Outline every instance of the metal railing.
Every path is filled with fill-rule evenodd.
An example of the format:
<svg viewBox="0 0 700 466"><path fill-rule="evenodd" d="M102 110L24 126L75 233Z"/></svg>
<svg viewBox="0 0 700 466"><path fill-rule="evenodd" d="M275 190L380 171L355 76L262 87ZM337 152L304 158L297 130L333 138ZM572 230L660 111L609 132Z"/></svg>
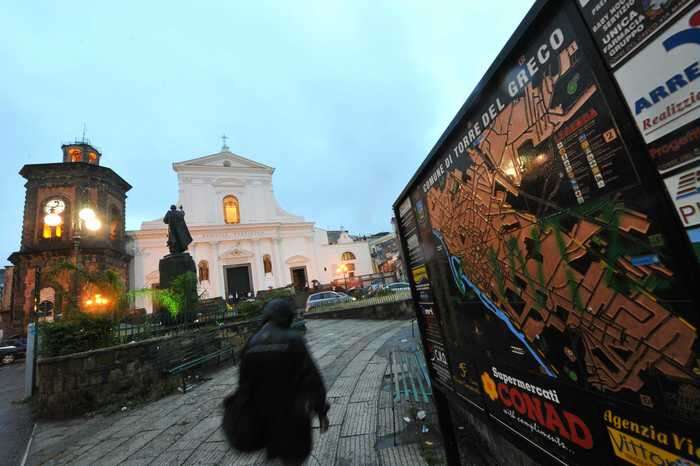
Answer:
<svg viewBox="0 0 700 466"><path fill-rule="evenodd" d="M411 293L409 289L405 291L397 291L384 295L358 299L354 301L349 301L340 303L320 304L312 307L308 312L351 309L384 304L403 301L411 299Z"/></svg>
<svg viewBox="0 0 700 466"><path fill-rule="evenodd" d="M113 330L113 334L117 343L127 343L131 341L138 341L161 336L176 335L198 327L222 324L233 320L239 318L238 313L233 310L217 310L217 311L197 314L192 321L179 323L174 325L162 325L160 322L150 321L140 324L135 324L121 323L115 326Z"/></svg>

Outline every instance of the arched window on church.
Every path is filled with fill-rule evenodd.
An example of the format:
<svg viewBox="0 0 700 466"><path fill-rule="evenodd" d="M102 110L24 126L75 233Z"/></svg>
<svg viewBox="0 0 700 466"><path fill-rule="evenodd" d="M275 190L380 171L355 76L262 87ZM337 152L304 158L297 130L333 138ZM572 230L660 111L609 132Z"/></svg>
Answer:
<svg viewBox="0 0 700 466"><path fill-rule="evenodd" d="M209 281L209 269L208 262L205 260L201 260L203 261L200 261L198 266L199 276L199 282L205 281Z"/></svg>
<svg viewBox="0 0 700 466"><path fill-rule="evenodd" d="M272 271L271 256L267 254L263 256L263 261L264 273L266 274L270 273L271 275Z"/></svg>
<svg viewBox="0 0 700 466"><path fill-rule="evenodd" d="M40 316L41 320L46 321L54 321L54 316L56 312L56 290L52 287L45 287L40 290L39 295L39 311L41 312Z"/></svg>
<svg viewBox="0 0 700 466"><path fill-rule="evenodd" d="M109 239L112 241L118 240L121 235L121 218L119 210L116 206L112 206L110 210L109 236Z"/></svg>
<svg viewBox="0 0 700 466"><path fill-rule="evenodd" d="M240 208L238 199L234 195L229 195L223 198L224 218L226 224L236 224L240 223Z"/></svg>
<svg viewBox="0 0 700 466"><path fill-rule="evenodd" d="M345 267L348 277L354 277L355 273L355 265L354 261L356 260L356 256L352 252L346 251L341 256L341 260Z"/></svg>

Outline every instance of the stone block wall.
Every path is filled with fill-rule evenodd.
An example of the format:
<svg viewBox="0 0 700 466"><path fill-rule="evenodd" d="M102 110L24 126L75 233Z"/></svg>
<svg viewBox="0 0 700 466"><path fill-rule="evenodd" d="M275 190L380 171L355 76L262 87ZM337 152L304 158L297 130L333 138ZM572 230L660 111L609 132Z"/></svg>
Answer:
<svg viewBox="0 0 700 466"><path fill-rule="evenodd" d="M361 307L356 307L345 309L322 311L312 311L303 314L304 319L359 319L378 320L413 319L416 317L414 305L412 299L402 301L398 301L389 303L372 305Z"/></svg>
<svg viewBox="0 0 700 466"><path fill-rule="evenodd" d="M185 334L155 338L138 342L56 357L40 358L37 363L37 389L36 402L39 416L49 418L65 418L79 415L109 406L117 407L130 401L159 398L173 391L180 383L180 376L167 376L162 369L172 365L171 361L182 349L196 343L199 333L194 331ZM256 321L243 321L227 324L218 328L216 340L209 342L198 351L203 354L213 353L225 344L232 345L237 357L247 340L260 326ZM211 361L214 366L219 361Z"/></svg>
<svg viewBox="0 0 700 466"><path fill-rule="evenodd" d="M174 385L158 368L158 360L162 355L175 350L179 342L177 337L162 337L139 342L57 357L41 358L37 361L37 382L38 386L37 401L39 415L48 418L64 418L79 415L112 404L125 403L130 400L159 397L171 390Z"/></svg>

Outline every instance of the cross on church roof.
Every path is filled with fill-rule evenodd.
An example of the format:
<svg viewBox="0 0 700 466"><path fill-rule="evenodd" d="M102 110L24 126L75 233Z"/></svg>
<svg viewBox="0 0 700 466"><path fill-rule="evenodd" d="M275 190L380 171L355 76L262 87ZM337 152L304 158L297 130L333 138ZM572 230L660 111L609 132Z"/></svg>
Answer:
<svg viewBox="0 0 700 466"><path fill-rule="evenodd" d="M223 142L221 151L228 151L229 149L229 148L226 143L226 141L228 138L224 133L221 138Z"/></svg>

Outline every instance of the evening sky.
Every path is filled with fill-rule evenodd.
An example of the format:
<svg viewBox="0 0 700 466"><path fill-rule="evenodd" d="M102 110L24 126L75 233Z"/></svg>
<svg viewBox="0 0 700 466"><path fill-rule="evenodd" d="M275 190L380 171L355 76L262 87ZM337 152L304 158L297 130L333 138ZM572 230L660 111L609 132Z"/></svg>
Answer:
<svg viewBox="0 0 700 466"><path fill-rule="evenodd" d="M0 138L4 146L0 161L2 208L0 227L0 265L19 245L24 198L24 180L17 174L23 164L61 161L60 144L80 139L85 125L88 139L103 153L103 162L134 186L127 200L127 229L137 229L142 221L159 218L177 198L177 181L171 163L219 152L223 132L233 152L276 168L273 186L283 208L331 230L343 226L359 235L390 230L391 205L531 6L532 0L452 1L206 1L190 2L125 0L117 2L37 1L4 3L0 9L0 62L5 66L0 94Z"/></svg>

